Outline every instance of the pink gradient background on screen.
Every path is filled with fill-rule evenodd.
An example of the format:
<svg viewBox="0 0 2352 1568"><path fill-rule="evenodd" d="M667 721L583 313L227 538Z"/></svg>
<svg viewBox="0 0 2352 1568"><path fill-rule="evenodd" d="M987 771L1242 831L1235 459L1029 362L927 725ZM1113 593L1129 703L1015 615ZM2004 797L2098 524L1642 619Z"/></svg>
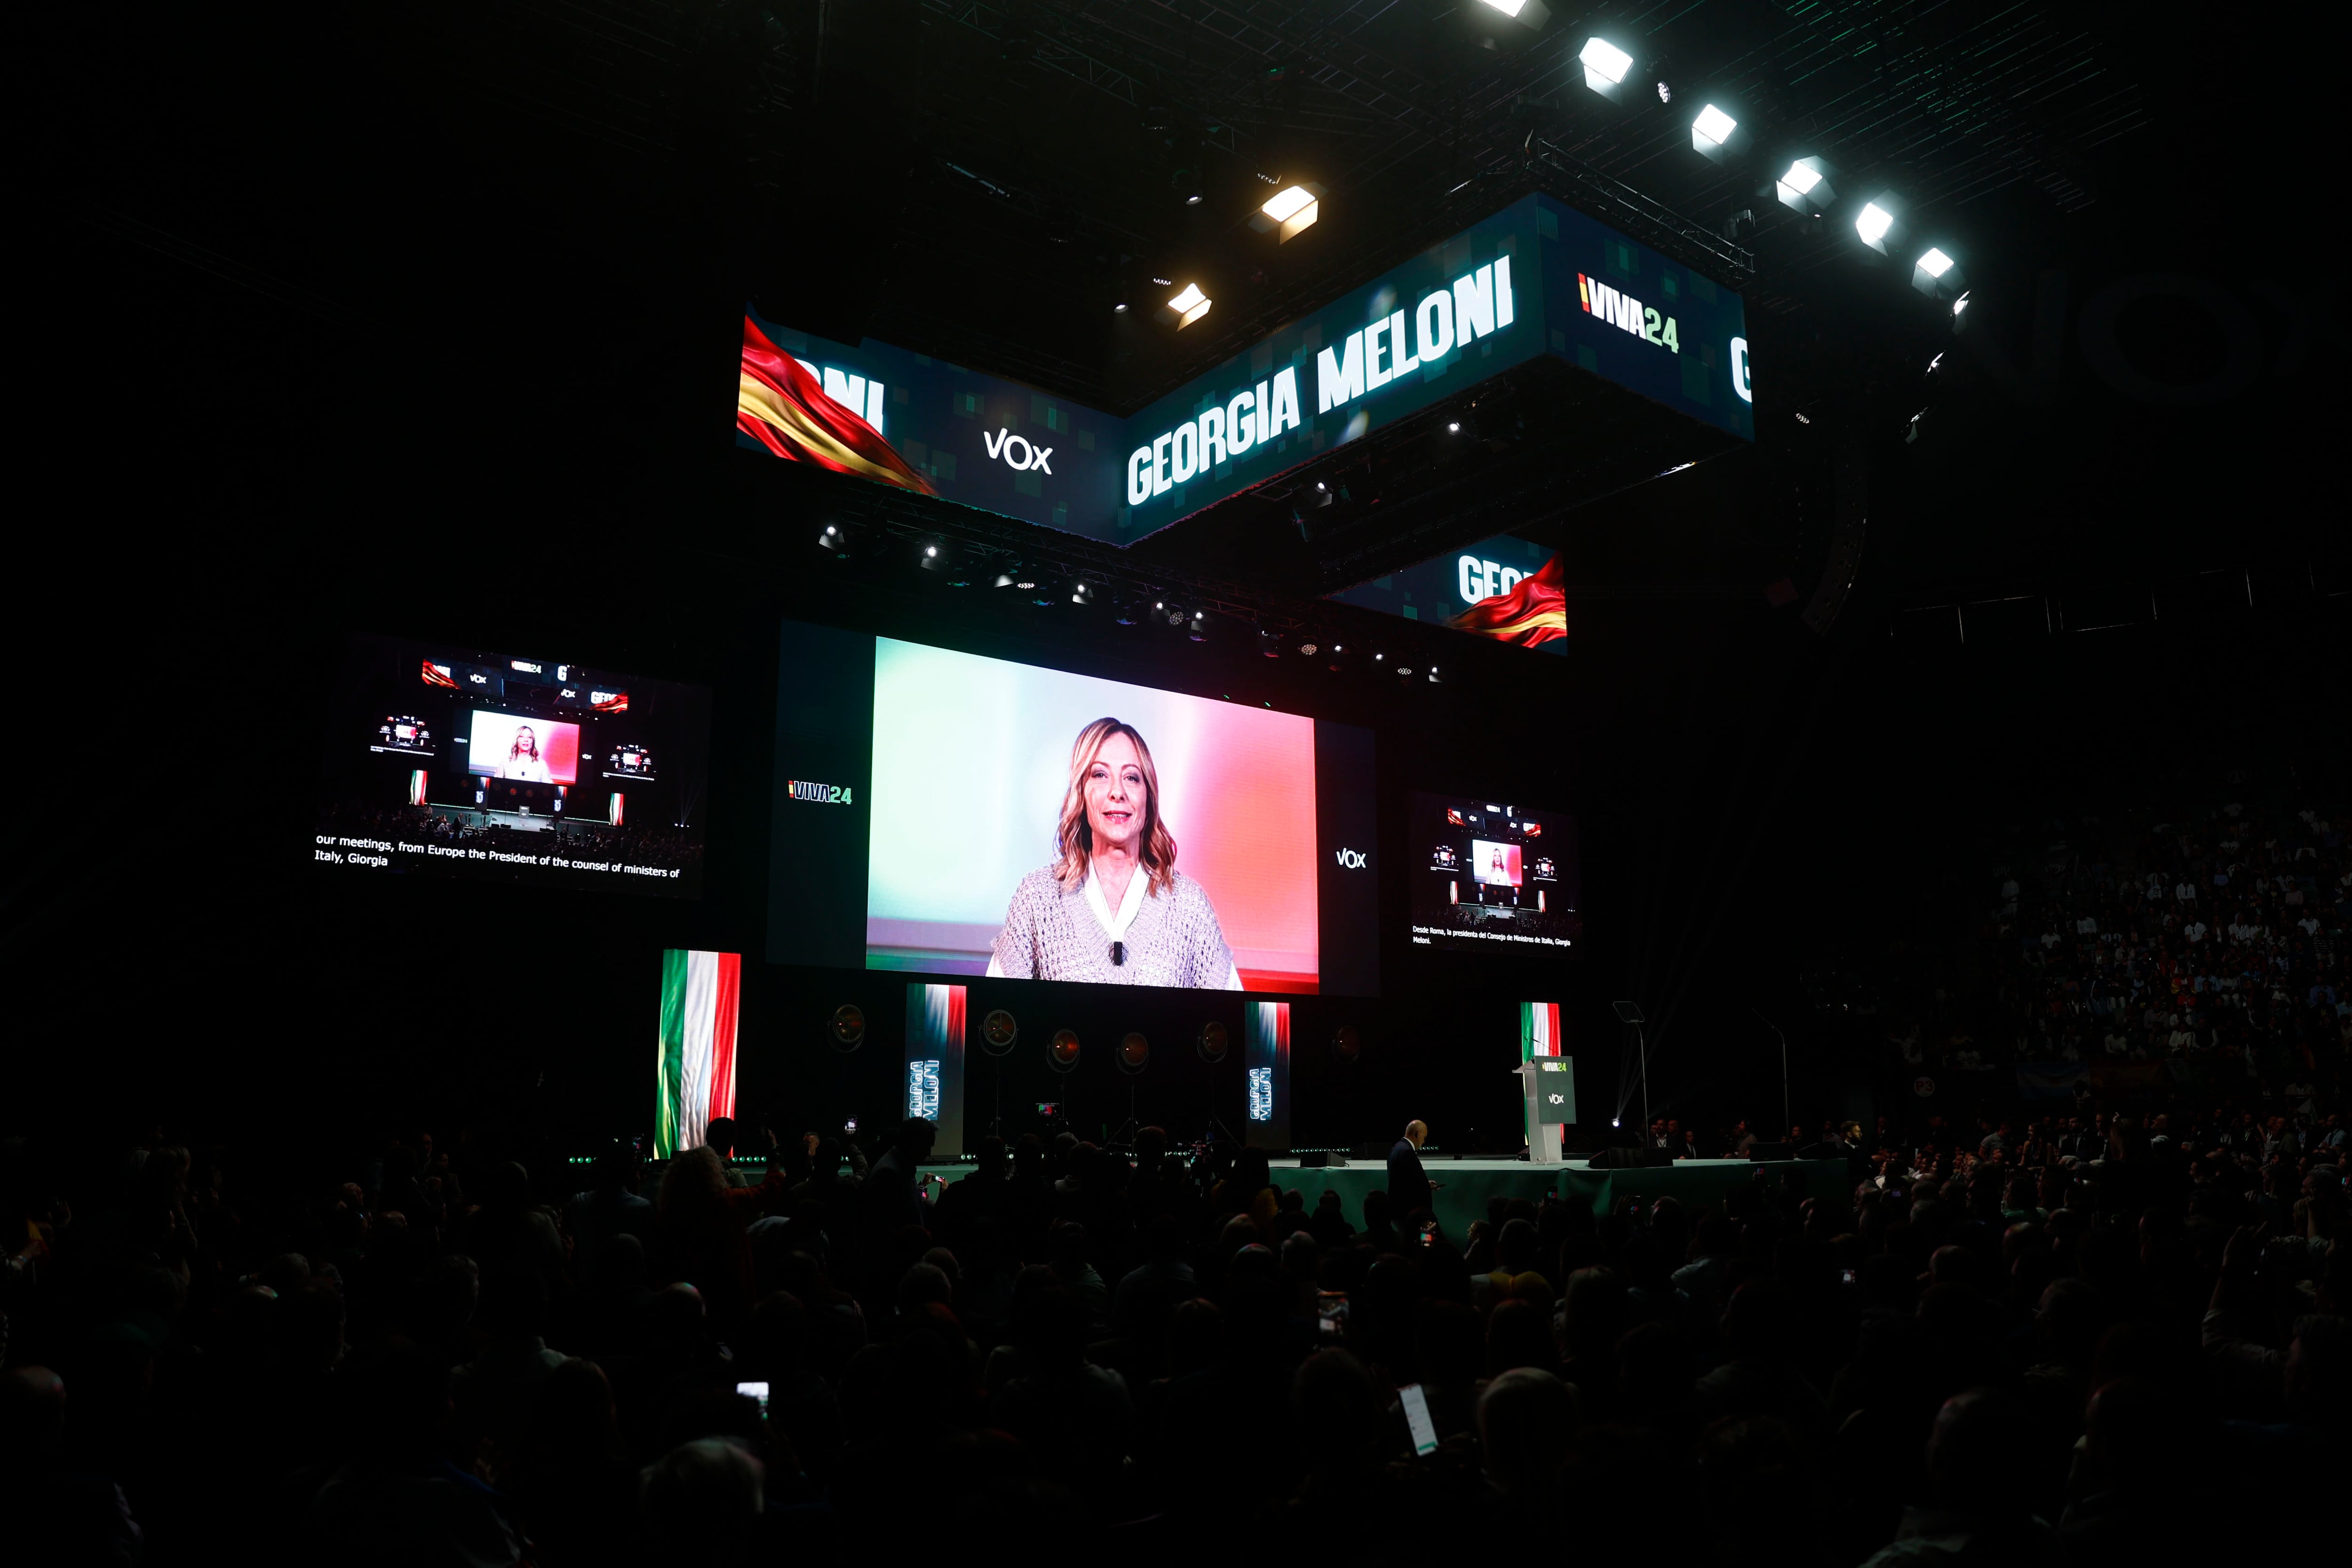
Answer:
<svg viewBox="0 0 2352 1568"><path fill-rule="evenodd" d="M1202 885L1213 903L1247 987L1277 989L1280 978L1311 983L1318 968L1318 889L1316 872L1315 752L1312 719L1193 699L1185 706L1190 722L1172 734L1144 732L1161 779L1164 821L1178 844L1178 868Z"/></svg>

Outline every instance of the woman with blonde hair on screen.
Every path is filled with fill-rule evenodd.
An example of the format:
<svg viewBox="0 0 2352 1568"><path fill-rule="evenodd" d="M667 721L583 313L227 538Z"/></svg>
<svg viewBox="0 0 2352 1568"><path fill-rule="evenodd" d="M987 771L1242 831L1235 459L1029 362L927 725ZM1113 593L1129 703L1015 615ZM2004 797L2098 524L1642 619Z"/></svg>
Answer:
<svg viewBox="0 0 2352 1568"><path fill-rule="evenodd" d="M1213 904L1201 885L1175 870L1177 846L1161 813L1158 776L1147 744L1137 730L1113 716L1086 725L1076 739L1056 836L1056 860L1024 877L1013 894L1005 922L995 940L987 974L995 977L1240 990L1243 985Z"/></svg>
<svg viewBox="0 0 2352 1568"><path fill-rule="evenodd" d="M551 781L551 776L541 758L534 729L529 724L518 725L511 740L509 754L498 775L504 779L543 783Z"/></svg>

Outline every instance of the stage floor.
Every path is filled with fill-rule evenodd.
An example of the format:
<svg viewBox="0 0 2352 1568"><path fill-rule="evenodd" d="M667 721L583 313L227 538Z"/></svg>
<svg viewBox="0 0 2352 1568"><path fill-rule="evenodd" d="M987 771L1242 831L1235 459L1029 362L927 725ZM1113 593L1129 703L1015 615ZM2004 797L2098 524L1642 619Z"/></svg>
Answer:
<svg viewBox="0 0 2352 1568"><path fill-rule="evenodd" d="M1633 1196L1647 1200L1671 1196L1685 1206L1720 1205L1727 1195L1746 1186L1759 1168L1777 1189L1785 1170L1801 1171L1809 1197L1844 1192L1848 1168L1843 1160L1811 1161L1678 1160L1672 1166L1619 1170L1591 1169L1581 1162L1548 1166L1510 1159L1431 1159L1423 1166L1436 1188L1434 1210L1446 1236L1460 1245L1472 1221L1485 1218L1489 1198L1588 1197L1597 1214L1609 1213L1620 1197ZM1273 1161L1272 1173L1276 1187L1299 1190L1310 1212L1326 1189L1339 1193L1349 1222L1361 1229L1364 1195L1386 1186L1385 1164L1367 1159L1342 1166L1302 1167L1295 1158ZM950 1182L971 1173L971 1165L923 1166Z"/></svg>

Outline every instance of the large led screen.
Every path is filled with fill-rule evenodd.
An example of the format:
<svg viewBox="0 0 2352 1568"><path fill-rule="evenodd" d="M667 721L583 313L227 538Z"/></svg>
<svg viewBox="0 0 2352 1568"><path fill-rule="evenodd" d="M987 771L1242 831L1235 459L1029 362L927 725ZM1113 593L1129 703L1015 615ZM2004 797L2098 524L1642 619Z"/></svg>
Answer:
<svg viewBox="0 0 2352 1568"><path fill-rule="evenodd" d="M321 871L340 876L450 878L692 897L701 893L703 846L700 811L709 746L709 696L705 687L585 668L574 664L421 641L355 638L330 704L311 859Z"/></svg>
<svg viewBox="0 0 2352 1568"><path fill-rule="evenodd" d="M1412 945L1419 946L1502 951L1544 950L1571 955L1582 936L1575 821L1566 814L1482 800L1414 791L1409 799L1408 841Z"/></svg>
<svg viewBox="0 0 2352 1568"><path fill-rule="evenodd" d="M1300 716L907 642L788 624L783 636L771 957L922 973L1188 988L1369 994L1378 979L1370 733Z"/></svg>

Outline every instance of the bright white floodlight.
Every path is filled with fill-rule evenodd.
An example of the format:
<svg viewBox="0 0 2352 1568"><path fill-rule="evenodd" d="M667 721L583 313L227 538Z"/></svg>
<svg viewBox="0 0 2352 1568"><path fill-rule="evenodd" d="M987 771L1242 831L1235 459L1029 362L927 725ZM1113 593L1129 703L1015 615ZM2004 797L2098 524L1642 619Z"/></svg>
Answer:
<svg viewBox="0 0 2352 1568"><path fill-rule="evenodd" d="M1805 161L1800 160L1792 162L1787 173L1782 176L1781 183L1789 186L1799 195L1810 194L1823 176Z"/></svg>
<svg viewBox="0 0 2352 1568"><path fill-rule="evenodd" d="M1737 128L1737 121L1710 102L1704 107L1693 122L1694 135L1717 148L1723 147Z"/></svg>
<svg viewBox="0 0 2352 1568"><path fill-rule="evenodd" d="M1526 0L1484 0L1485 4L1506 16L1516 18L1524 7Z"/></svg>
<svg viewBox="0 0 2352 1568"><path fill-rule="evenodd" d="M1176 315L1178 328L1187 327L1207 313L1213 302L1200 288L1197 283L1192 283L1168 302L1167 308Z"/></svg>
<svg viewBox="0 0 2352 1568"><path fill-rule="evenodd" d="M1601 38L1595 37L1588 39L1579 57L1584 68L1587 86L1593 90L1606 94L1622 81L1633 63L1631 56Z"/></svg>
<svg viewBox="0 0 2352 1568"><path fill-rule="evenodd" d="M1321 185L1294 184L1281 190L1262 204L1257 214L1252 218L1252 226L1262 232L1271 229L1279 229L1278 243L1286 242L1318 221Z"/></svg>
<svg viewBox="0 0 2352 1568"><path fill-rule="evenodd" d="M1855 224L1856 231L1864 243L1875 248L1883 249L1885 240L1893 228L1895 221L1893 214L1873 201L1865 204Z"/></svg>
<svg viewBox="0 0 2352 1568"><path fill-rule="evenodd" d="M1931 246L1916 259L1912 282L1916 290L1931 298L1948 296L1961 288L1965 281L1961 269L1955 260L1938 248Z"/></svg>

